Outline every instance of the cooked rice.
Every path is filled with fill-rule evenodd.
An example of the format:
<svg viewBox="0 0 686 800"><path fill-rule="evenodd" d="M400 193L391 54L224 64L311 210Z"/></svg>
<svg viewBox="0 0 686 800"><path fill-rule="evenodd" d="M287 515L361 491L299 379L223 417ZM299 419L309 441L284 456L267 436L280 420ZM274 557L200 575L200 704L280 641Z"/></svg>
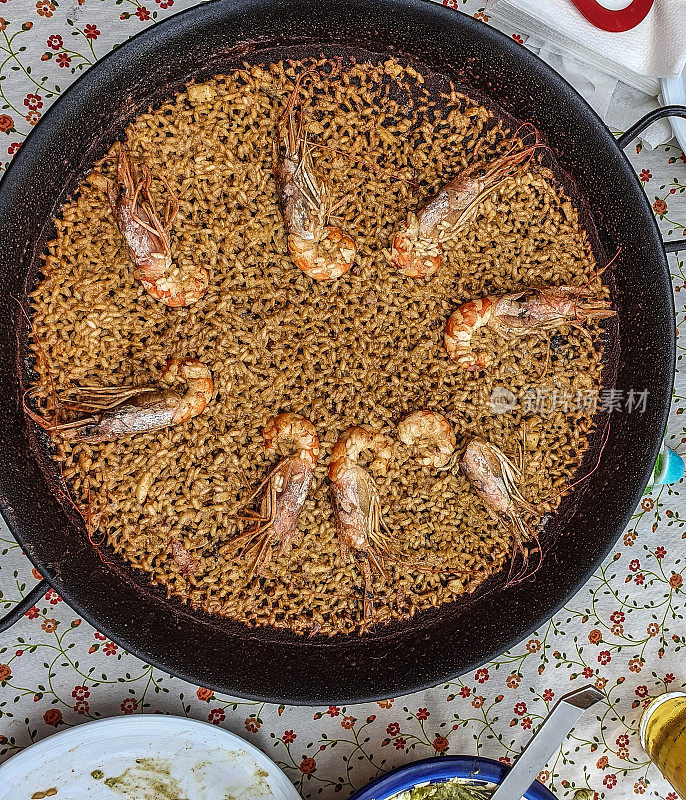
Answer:
<svg viewBox="0 0 686 800"><path fill-rule="evenodd" d="M517 462L524 452L523 494L545 511L555 507L587 448L591 410L543 413L521 409L495 415L487 402L494 387L506 387L519 398L527 387L576 396L599 386L602 348L570 325L555 333L502 340L486 331L476 342L498 356L486 375L477 379L447 359L442 333L451 311L466 300L539 284L600 287L588 239L575 210L546 169L532 165L483 204L477 217L459 237L444 244L443 265L429 281L407 279L387 265L388 239L407 214L463 167L507 152L514 140L484 106L453 92L432 121L433 99L398 61L341 67L322 60L302 94L309 138L319 174L326 176L337 223L356 240L358 257L349 275L323 284L308 279L288 258L271 169L272 138L301 62L251 66L211 80L138 117L127 129L125 141L133 157L153 169L153 194L161 209L165 195L163 175L181 200L171 234L172 254L182 272L199 262L211 270L211 287L200 303L171 310L147 295L137 280L102 191L87 179L56 221L57 235L48 245L43 278L33 293L33 330L40 403L49 403L51 381L62 390L80 385L154 385L168 357L196 357L211 367L216 395L204 413L183 425L102 445L59 444L57 455L74 499L97 526L109 546L167 590L195 606L248 623L330 634L360 629L364 580L357 564L341 559L326 478L330 453L341 432L352 425L372 425L392 436L403 413L424 407L449 417L459 438L483 435ZM514 543L508 529L494 522L457 467L445 473L418 465L399 442L387 476L376 476L384 518L401 550L397 561L388 563L388 580L375 579L375 619L403 618L471 591L507 563ZM291 550L268 564L262 576L248 579L246 559L231 553L231 539L247 524L238 519L246 500L278 460L265 454L260 429L272 415L289 409L313 421L322 444L315 482ZM394 90L408 82L414 101L396 102ZM114 150L95 169L114 175ZM150 486L143 506L135 498L141 480Z"/></svg>

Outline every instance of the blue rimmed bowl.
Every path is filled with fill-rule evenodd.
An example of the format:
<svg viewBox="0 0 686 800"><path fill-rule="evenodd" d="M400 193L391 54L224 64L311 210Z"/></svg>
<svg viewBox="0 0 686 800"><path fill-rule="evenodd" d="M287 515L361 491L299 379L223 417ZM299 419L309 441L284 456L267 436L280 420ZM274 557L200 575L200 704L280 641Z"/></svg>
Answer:
<svg viewBox="0 0 686 800"><path fill-rule="evenodd" d="M438 783L457 778L476 780L498 785L503 780L512 767L491 759L475 756L445 756L417 761L400 767L376 779L350 798L350 800L388 800L400 793L428 783ZM528 800L556 800L555 796L543 785L536 780L524 796Z"/></svg>

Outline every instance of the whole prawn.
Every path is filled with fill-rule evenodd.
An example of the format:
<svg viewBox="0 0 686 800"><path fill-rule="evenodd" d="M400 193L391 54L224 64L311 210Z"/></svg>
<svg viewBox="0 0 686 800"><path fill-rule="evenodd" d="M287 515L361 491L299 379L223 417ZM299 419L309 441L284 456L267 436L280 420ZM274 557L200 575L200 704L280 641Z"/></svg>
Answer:
<svg viewBox="0 0 686 800"><path fill-rule="evenodd" d="M194 358L170 358L163 369L161 377L163 382L172 383L179 379L185 381L188 390L182 395L174 389L119 387L81 387L58 396L58 405L64 409L80 412L88 412L88 416L72 422L57 422L49 420L26 407L29 417L50 434L75 443L97 443L117 440L130 435L148 432L183 423L203 412L212 398L213 384L209 368Z"/></svg>
<svg viewBox="0 0 686 800"><path fill-rule="evenodd" d="M361 566L364 579L363 631L373 618L373 599L372 574L374 570L383 578L387 577L383 562L393 554L392 541L384 530L378 489L370 473L356 462L364 450L371 450L376 456L370 467L385 472L392 457L392 445L390 440L379 432L358 426L345 430L333 448L329 470L331 493L341 554L346 561L351 555Z"/></svg>
<svg viewBox="0 0 686 800"><path fill-rule="evenodd" d="M487 327L506 337L548 331L564 324L571 324L579 327L587 321L606 319L617 315L608 301L595 299L591 290L582 287L561 286L533 288L510 294L489 296L465 303L453 312L446 325L444 336L444 344L449 358L469 372L486 368L486 355L473 352L472 340L475 333L482 327Z"/></svg>
<svg viewBox="0 0 686 800"><path fill-rule="evenodd" d="M271 418L263 429L262 434L266 451L273 450L280 446L288 452L287 456L277 464L250 499L262 495L260 512L247 517L255 523L234 540L245 553L254 552L249 575L261 572L271 559L271 546L274 542L279 544L278 556L289 547L297 527L297 523L314 478L314 470L318 462L319 441L312 423L300 415L288 411Z"/></svg>
<svg viewBox="0 0 686 800"><path fill-rule="evenodd" d="M326 225L327 212L326 183L316 176L310 148L303 130L302 108L298 99L301 81L307 73L301 73L291 95L285 112L279 122L277 139L273 143L273 170L277 188L278 200L285 224L288 251L294 263L307 275L315 280L326 281L338 278L348 272L354 262L356 251L354 240L338 226Z"/></svg>
<svg viewBox="0 0 686 800"><path fill-rule="evenodd" d="M179 269L173 267L168 231L178 211L178 203L166 181L167 189L173 199L167 201L163 221L158 216L150 191L152 177L149 169L143 165L135 166L123 144L119 143L117 149L117 182L111 182L98 175L93 176L95 184L106 188L108 201L117 226L127 246L130 258L136 270L135 275L152 297L171 307L183 307L195 303L206 294L209 283L209 272L204 266L195 266L191 275L182 276Z"/></svg>
<svg viewBox="0 0 686 800"><path fill-rule="evenodd" d="M449 422L442 414L427 410L418 410L405 416L398 425L398 436L401 442L417 452L418 460L422 465L444 470L452 461L457 442L456 437Z"/></svg>
<svg viewBox="0 0 686 800"><path fill-rule="evenodd" d="M443 251L442 243L452 238L476 216L479 204L495 191L507 180L525 168L539 143L518 151L510 152L486 164L476 164L462 170L414 212L410 212L401 228L391 238L390 263L404 274L413 278L426 278L434 274L440 265Z"/></svg>
<svg viewBox="0 0 686 800"><path fill-rule="evenodd" d="M477 437L470 441L460 461L460 465L475 491L482 500L491 518L504 524L513 535L515 552L521 553L526 567L527 558L523 543L530 538L536 539L536 535L521 517L523 512L537 513L536 507L524 498L518 487L521 477L520 471L510 459L495 446L481 438Z"/></svg>

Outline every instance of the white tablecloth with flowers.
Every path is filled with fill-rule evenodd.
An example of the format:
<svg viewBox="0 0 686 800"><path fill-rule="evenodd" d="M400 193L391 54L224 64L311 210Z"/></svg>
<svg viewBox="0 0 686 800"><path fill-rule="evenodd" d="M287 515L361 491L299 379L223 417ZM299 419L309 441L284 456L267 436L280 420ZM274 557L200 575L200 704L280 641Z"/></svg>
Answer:
<svg viewBox="0 0 686 800"><path fill-rule="evenodd" d="M594 683L606 696L598 711L582 721L539 777L561 797L572 797L579 789L592 789L599 797L628 798L636 794L677 800L674 793L641 751L636 726L647 699L668 689L684 688L686 643L684 572L686 568L686 529L683 485L659 488L642 501L621 541L596 574L569 604L535 634L495 660L444 685L414 695L357 706L312 708L269 705L223 696L166 675L125 652L76 616L52 591L0 640L0 761L59 729L112 715L157 712L191 716L227 727L260 747L285 769L304 797L343 798L385 770L411 760L444 753L477 753L511 762L559 695L587 683ZM116 45L146 27L193 4L193 0L0 0L0 171L41 116L71 81ZM637 147L629 154L667 237L686 235L686 158L674 142L651 151ZM38 578L7 530L0 523L0 609L7 609L28 591ZM680 343L679 370L667 440L674 449L685 451L686 368ZM670 257L679 323L683 324L686 275L683 258ZM444 0L445 5L489 23L480 0Z"/></svg>

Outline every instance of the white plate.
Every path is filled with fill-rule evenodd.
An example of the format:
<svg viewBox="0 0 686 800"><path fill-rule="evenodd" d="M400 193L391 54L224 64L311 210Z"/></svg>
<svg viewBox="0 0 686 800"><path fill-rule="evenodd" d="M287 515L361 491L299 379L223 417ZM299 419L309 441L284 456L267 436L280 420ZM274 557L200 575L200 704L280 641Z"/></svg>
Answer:
<svg viewBox="0 0 686 800"><path fill-rule="evenodd" d="M661 81L662 95L664 104L669 105L673 104L686 105L686 69L679 78L671 79L663 78ZM682 150L686 153L686 119L673 117L669 119L673 130Z"/></svg>
<svg viewBox="0 0 686 800"><path fill-rule="evenodd" d="M231 733L208 723L184 718L153 714L113 718L80 725L53 735L12 757L0 767L0 795L3 800L77 800L224 800L300 800L298 793L282 771L257 748Z"/></svg>

